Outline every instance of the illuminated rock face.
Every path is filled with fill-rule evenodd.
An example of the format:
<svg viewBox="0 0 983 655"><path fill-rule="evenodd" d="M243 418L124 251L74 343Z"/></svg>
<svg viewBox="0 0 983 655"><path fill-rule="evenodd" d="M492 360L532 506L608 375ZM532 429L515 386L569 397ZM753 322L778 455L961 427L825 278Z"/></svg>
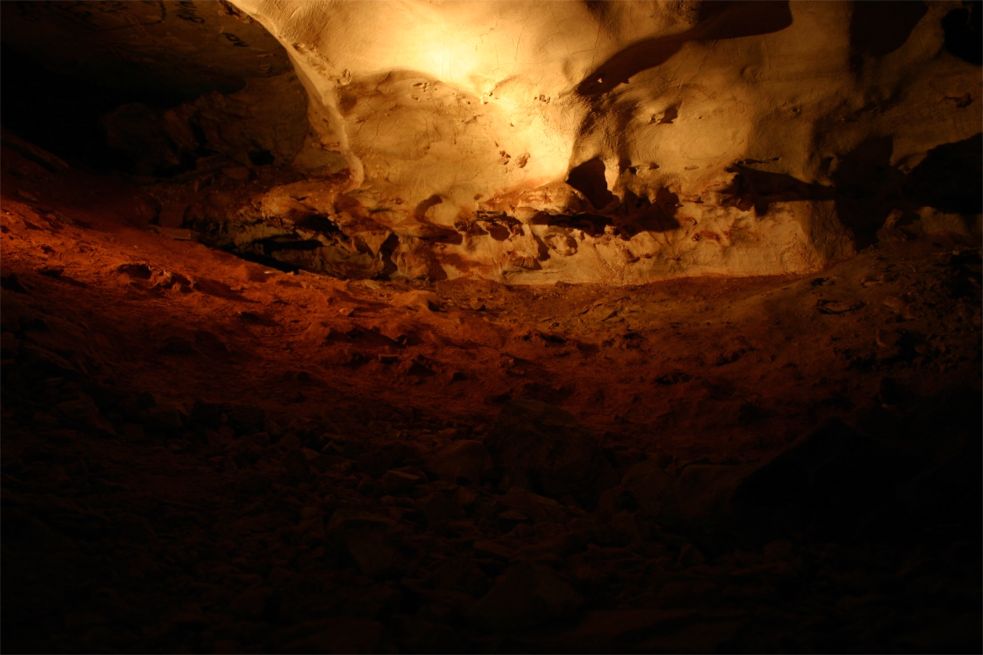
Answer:
<svg viewBox="0 0 983 655"><path fill-rule="evenodd" d="M4 49L38 64L5 99L5 121L19 115L6 109L18 97L27 138L55 151L71 140L85 157L102 147L106 158L147 181L160 225L194 228L203 241L272 263L347 277L438 279L466 276L518 283L583 282L629 284L680 276L781 274L814 271L876 241L881 225L915 225L926 230L978 230L980 206L980 96L978 7L956 3L704 2L467 2L291 0L167 1L160 3L4 3ZM62 90L33 101L39 88Z"/></svg>
<svg viewBox="0 0 983 655"><path fill-rule="evenodd" d="M771 274L814 270L868 242L891 210L917 211L919 201L892 197L870 203L856 196L903 196L904 176L934 147L979 133L979 68L947 52L942 21L955 7L944 4L868 7L837 3L714 3L364 2L236 0L236 4L266 27L285 46L310 96L310 117L320 143L309 144L296 163L312 175L336 173L343 159L351 178L320 210L352 225L361 215L396 234L395 275L434 277L474 275L520 282L581 281L631 283L672 276L707 274ZM841 177L878 167L897 173L893 181L879 174L860 192Z"/></svg>

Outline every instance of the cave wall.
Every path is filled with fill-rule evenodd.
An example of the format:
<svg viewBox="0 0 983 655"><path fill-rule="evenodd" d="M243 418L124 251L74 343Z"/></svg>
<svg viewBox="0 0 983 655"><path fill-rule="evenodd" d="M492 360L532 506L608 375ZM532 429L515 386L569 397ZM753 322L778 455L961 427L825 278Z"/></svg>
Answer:
<svg viewBox="0 0 983 655"><path fill-rule="evenodd" d="M194 169L196 159L221 152L248 161L248 152L272 151L292 161L306 133L306 100L286 53L264 28L227 2L162 1L156 2L3 2L3 125L48 149L83 160L87 165L114 166L144 175L169 175ZM276 105L265 99L277 97Z"/></svg>
<svg viewBox="0 0 983 655"><path fill-rule="evenodd" d="M906 177L934 148L967 140L978 153L980 76L978 66L953 53L944 23L963 9L957 4L737 3L367 3L236 1L284 44L311 96L313 125L325 148L342 152L352 173L345 212L366 215L398 233L404 256L399 269L409 275L478 275L527 282L558 280L628 283L678 275L787 273L815 270L872 242L888 215L933 217L952 208L907 190ZM975 190L971 167L963 182Z"/></svg>
<svg viewBox="0 0 983 655"><path fill-rule="evenodd" d="M815 271L876 241L880 229L904 226L914 233L944 230L979 235L980 87L978 6L958 3L696 2L340 2L333 0L235 0L231 2L86 3L47 3L5 12L4 43L37 56L38 35L72 35L74 46L43 53L47 65L114 88L154 88L105 109L99 118L109 145L137 174L158 179L149 188L161 224L193 228L205 241L274 263L349 277L399 277L430 280L471 276L521 283L586 282L628 284L689 275L765 275ZM93 53L85 65L65 63L78 48ZM9 13L24 30L10 30Z"/></svg>

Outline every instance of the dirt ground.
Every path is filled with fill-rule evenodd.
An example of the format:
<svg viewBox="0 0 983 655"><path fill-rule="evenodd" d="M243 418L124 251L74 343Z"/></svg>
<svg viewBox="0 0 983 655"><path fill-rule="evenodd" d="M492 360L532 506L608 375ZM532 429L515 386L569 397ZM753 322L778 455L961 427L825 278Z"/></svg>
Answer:
<svg viewBox="0 0 983 655"><path fill-rule="evenodd" d="M193 242L186 231L149 226L136 191L120 180L90 176L5 149L2 197L3 517L3 646L6 651L980 651L980 552L980 253L978 244L893 233L850 260L808 277L679 280L636 287L565 285L520 288L469 279L423 284L342 280L265 268Z"/></svg>

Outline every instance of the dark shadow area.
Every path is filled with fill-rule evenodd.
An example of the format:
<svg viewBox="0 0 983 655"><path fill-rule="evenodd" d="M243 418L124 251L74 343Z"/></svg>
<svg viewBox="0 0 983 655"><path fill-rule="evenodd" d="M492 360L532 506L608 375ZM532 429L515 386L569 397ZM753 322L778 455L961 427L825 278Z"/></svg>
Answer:
<svg viewBox="0 0 983 655"><path fill-rule="evenodd" d="M851 63L855 67L859 66L863 57L881 57L894 51L905 43L921 19L927 12L927 5L919 0L909 1L853 2L850 30Z"/></svg>
<svg viewBox="0 0 983 655"><path fill-rule="evenodd" d="M981 134L962 141L938 146L908 175L890 165L893 144L891 137L877 137L866 140L842 158L832 175L835 185L837 213L842 223L853 232L858 246L864 247L876 241L876 233L892 209L899 209L910 215L920 207L930 207L945 212L973 214L982 211L980 196L983 191Z"/></svg>
<svg viewBox="0 0 983 655"><path fill-rule="evenodd" d="M895 457L871 439L839 421L834 420L800 441L744 479L735 492L735 503L750 513L767 510L768 520L757 528L784 530L790 522L800 529L819 530L823 531L853 529L870 520L869 515L894 498L899 480L908 467L900 467Z"/></svg>
<svg viewBox="0 0 983 655"><path fill-rule="evenodd" d="M699 4L699 22L692 28L682 33L642 40L623 49L600 65L577 86L576 91L582 97L595 99L610 91L641 71L660 65L674 55L686 43L692 41L707 41L736 38L777 32L791 25L792 18L787 0L759 2L707 2Z"/></svg>
<svg viewBox="0 0 983 655"><path fill-rule="evenodd" d="M678 196L665 188L660 188L654 201L636 195L630 190L626 190L624 199L614 206L608 205L604 213L578 211L571 207L569 213L559 214L550 214L542 211L531 220L533 225L548 225L561 228L578 229L593 237L604 235L606 227L613 226L615 235L625 241L642 232L665 232L677 229L681 226L675 216L679 203ZM618 199L611 193L613 201Z"/></svg>
<svg viewBox="0 0 983 655"><path fill-rule="evenodd" d="M99 85L95 82L82 80L73 75L49 69L36 59L11 49L4 43L0 57L3 92L0 96L0 111L4 127L52 152L71 159L82 159L96 168L106 168L119 165L122 161L107 145L99 121L101 117L119 105L136 99L132 93Z"/></svg>
<svg viewBox="0 0 983 655"><path fill-rule="evenodd" d="M979 433L983 428L976 398L970 392L956 392L924 402L903 422L883 408L867 408L854 427L833 419L745 477L736 488L734 496L735 509L743 514L747 528L763 535L773 531L803 531L828 538L849 534L861 540L898 540L904 543L960 542L978 550L982 541L980 525L961 512L970 504L972 513L978 514L983 507L980 494L972 491L980 486L979 460L981 456ZM937 433L939 442L930 445L922 440L922 434ZM905 396L908 403L914 399L910 391L900 388L892 394ZM882 388L881 402L890 400Z"/></svg>
<svg viewBox="0 0 983 655"><path fill-rule="evenodd" d="M320 214L312 214L295 221L295 225L299 228L316 232L326 235L333 235L341 232L340 228L328 217Z"/></svg>
<svg viewBox="0 0 983 655"><path fill-rule="evenodd" d="M80 130L96 128L97 132L89 137L101 138L101 143L95 144L96 153L103 152L103 162L114 169L143 176L166 178L194 171L198 160L217 153L207 143L201 124L193 116L187 123L188 131L192 138L186 143L179 143L174 138L174 134L167 130L168 116L166 106L156 106L128 101L99 116L79 117L85 123L73 126ZM80 152L78 161L90 165Z"/></svg>
<svg viewBox="0 0 983 655"><path fill-rule="evenodd" d="M269 254L253 252L226 246L222 249L227 252L246 261L253 262L277 270L285 272L296 272L304 269L301 265L288 263L277 259Z"/></svg>
<svg viewBox="0 0 983 655"><path fill-rule="evenodd" d="M904 183L903 189L906 200L916 206L929 206L945 212L971 214L983 212L983 140L983 132L962 141L941 145L930 150L922 162L911 171Z"/></svg>
<svg viewBox="0 0 983 655"><path fill-rule="evenodd" d="M515 218L506 214L498 212L480 211L477 212L477 228L482 229L496 241L504 241L513 235L521 235L523 232L522 223Z"/></svg>
<svg viewBox="0 0 983 655"><path fill-rule="evenodd" d="M532 225L548 225L570 229L578 229L593 237L604 235L605 227L613 224L613 219L609 217L590 213L575 213L558 215L541 212L532 219Z"/></svg>
<svg viewBox="0 0 983 655"><path fill-rule="evenodd" d="M944 34L944 46L947 51L963 60L976 65L983 63L983 40L981 40L981 24L983 24L983 12L981 12L981 3L977 1L963 2L963 7L951 11L943 18L942 23Z"/></svg>
<svg viewBox="0 0 983 655"><path fill-rule="evenodd" d="M255 166L268 166L275 163L275 155L266 149L257 147L248 152L248 157L251 163Z"/></svg>
<svg viewBox="0 0 983 655"><path fill-rule="evenodd" d="M3 89L0 110L4 127L58 155L99 170L114 168L129 173L133 167L133 154L107 143L103 118L121 106L144 106L144 111L158 114L211 92L229 94L241 90L250 78L275 76L292 70L285 51L271 35L228 2L199 3L164 0L153 2L7 2L0 4L2 15L2 67ZM187 153L169 154L180 149L169 143L139 143L131 147L160 146L171 163L138 173L168 176L191 169L194 155ZM258 148L249 155L255 165L269 164L271 153ZM157 141L166 140L164 125L158 118Z"/></svg>
<svg viewBox="0 0 983 655"><path fill-rule="evenodd" d="M841 158L836 169L831 176L836 190L836 210L841 222L853 232L858 247L865 247L876 241L876 233L893 207L901 206L901 189L904 178L903 174L889 164L893 148L893 137L870 137Z"/></svg>
<svg viewBox="0 0 983 655"><path fill-rule="evenodd" d="M746 211L753 208L758 217L766 214L773 202L834 200L838 218L853 233L856 245L862 248L876 242L877 233L892 210L900 209L912 218L919 207L929 207L948 213L975 214L983 211L983 134L978 134L965 140L938 146L930 151L922 162L907 175L890 164L893 147L892 137L875 137L865 141L841 158L831 176L835 184L831 187L799 180L786 174L757 170L741 162L727 169L736 175L727 191L725 203Z"/></svg>
<svg viewBox="0 0 983 655"><path fill-rule="evenodd" d="M570 170L566 183L584 195L595 209L603 209L617 198L608 190L605 175L605 165L601 157L595 157L576 166Z"/></svg>
<svg viewBox="0 0 983 655"><path fill-rule="evenodd" d="M827 200L834 197L834 189L818 184L805 182L783 173L776 173L755 169L742 164L735 164L726 170L736 173L729 188L724 192L729 195L727 203L746 211L753 208L758 216L766 214L771 203L798 200Z"/></svg>
<svg viewBox="0 0 983 655"><path fill-rule="evenodd" d="M623 238L628 239L642 232L666 232L678 229L680 225L676 217L676 211L680 205L678 196L663 186L658 190L655 200L651 201L646 197L637 196L629 190L625 190L625 197L619 209L619 214L615 220L617 234Z"/></svg>

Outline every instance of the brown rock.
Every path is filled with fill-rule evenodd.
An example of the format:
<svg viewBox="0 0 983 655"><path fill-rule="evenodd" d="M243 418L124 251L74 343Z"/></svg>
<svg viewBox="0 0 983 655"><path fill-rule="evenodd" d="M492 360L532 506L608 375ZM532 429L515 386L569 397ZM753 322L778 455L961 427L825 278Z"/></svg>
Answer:
<svg viewBox="0 0 983 655"><path fill-rule="evenodd" d="M472 440L461 440L452 443L440 449L430 456L426 462L426 469L443 478L454 480L465 480L478 483L492 468L492 460L486 448L481 442Z"/></svg>
<svg viewBox="0 0 983 655"><path fill-rule="evenodd" d="M108 433L113 433L113 428L103 416L101 410L92 398L83 392L79 392L77 396L63 401L56 405L58 412L63 418L72 423L96 429Z"/></svg>
<svg viewBox="0 0 983 655"><path fill-rule="evenodd" d="M380 480L380 483L385 493L392 495L404 495L411 491L424 480L423 476L412 471L397 469L391 469L384 474Z"/></svg>
<svg viewBox="0 0 983 655"><path fill-rule="evenodd" d="M647 460L633 465L625 474L622 482L625 492L632 497L641 511L651 516L657 516L661 511L672 484L672 479L666 471L654 461Z"/></svg>
<svg viewBox="0 0 983 655"><path fill-rule="evenodd" d="M504 408L487 441L488 448L511 482L541 494L556 498L573 497L580 501L593 501L601 490L616 483L611 477L611 467L594 436L577 423L572 416L560 408L534 401L513 401Z"/></svg>
<svg viewBox="0 0 983 655"><path fill-rule="evenodd" d="M473 620L484 627L496 630L516 630L570 617L583 605L583 599L571 585L550 568L540 565L528 563L520 563L510 567L495 582L491 590L475 604L471 611Z"/></svg>
<svg viewBox="0 0 983 655"><path fill-rule="evenodd" d="M430 581L435 588L461 591L475 596L487 593L488 581L481 568L477 566L471 558L457 557L442 562L434 567L430 575Z"/></svg>
<svg viewBox="0 0 983 655"><path fill-rule="evenodd" d="M690 651L713 652L719 649L721 643L733 635L735 624L733 615L720 611L710 613L685 610L657 608L625 608L614 610L598 610L587 613L576 630L563 638L558 646L580 651L607 651L614 650L660 652Z"/></svg>
<svg viewBox="0 0 983 655"><path fill-rule="evenodd" d="M395 523L387 517L339 509L331 519L328 530L330 539L342 547L361 572L372 577L381 577L393 571L399 562L398 537Z"/></svg>
<svg viewBox="0 0 983 655"><path fill-rule="evenodd" d="M564 521L568 514L565 508L559 503L551 499L518 487L511 487L507 493L498 500L509 511L516 512L539 523Z"/></svg>
<svg viewBox="0 0 983 655"><path fill-rule="evenodd" d="M420 507L424 514L429 526L437 528L445 526L448 522L462 518L465 514L461 501L456 489L448 488L446 489L437 489L423 500Z"/></svg>
<svg viewBox="0 0 983 655"><path fill-rule="evenodd" d="M9 331L4 331L2 334L2 342L0 342L0 348L3 358L9 358L16 357L19 349L19 340L13 332Z"/></svg>
<svg viewBox="0 0 983 655"><path fill-rule="evenodd" d="M379 651L383 633L383 625L373 620L349 617L339 617L315 620L302 625L295 629L296 637L285 644L283 650L290 652L323 652L368 653Z"/></svg>
<svg viewBox="0 0 983 655"><path fill-rule="evenodd" d="M232 599L230 605L230 609L235 613L242 616L255 618L261 616L266 609L271 592L270 588L262 587L253 587L242 592Z"/></svg>

